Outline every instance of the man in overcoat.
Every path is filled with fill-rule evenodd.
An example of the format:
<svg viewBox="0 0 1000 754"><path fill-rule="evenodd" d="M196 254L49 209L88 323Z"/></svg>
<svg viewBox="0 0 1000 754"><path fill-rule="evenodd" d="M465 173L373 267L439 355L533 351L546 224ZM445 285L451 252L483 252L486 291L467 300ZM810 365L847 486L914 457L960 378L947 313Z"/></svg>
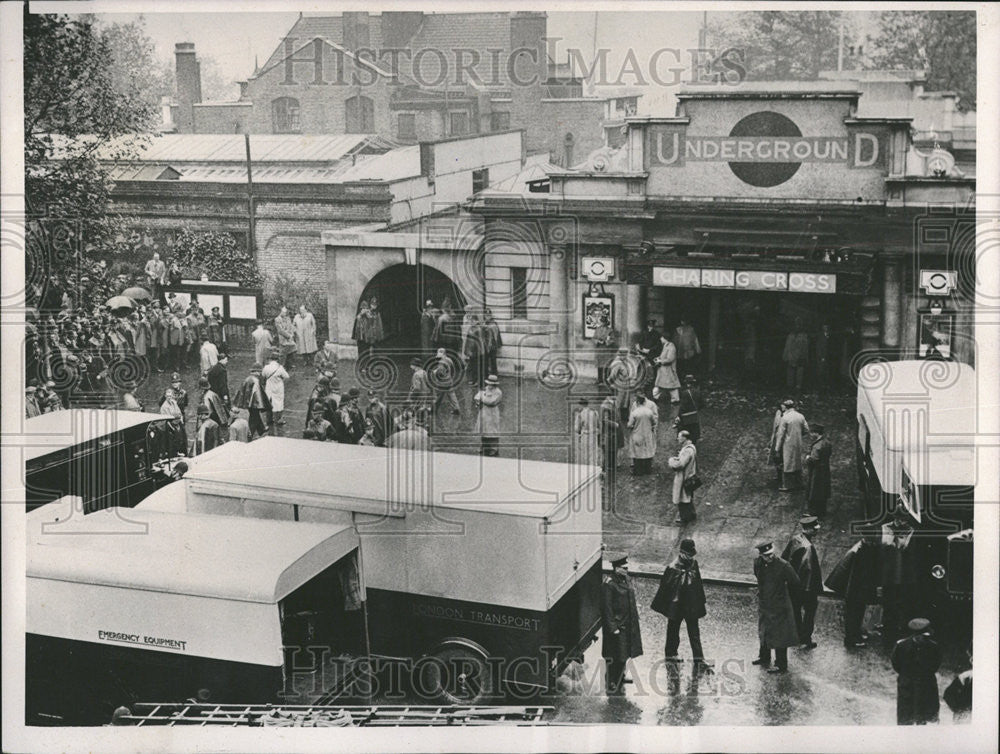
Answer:
<svg viewBox="0 0 1000 754"><path fill-rule="evenodd" d="M604 577L602 592L602 653L606 667L606 691L609 696L624 694L624 678L627 660L643 655L639 620L635 592L628 573L626 554L616 554L609 557L613 570L612 575Z"/></svg>
<svg viewBox="0 0 1000 754"><path fill-rule="evenodd" d="M693 539L682 539L678 557L666 568L661 578L658 590L651 604L651 609L667 617L665 657L668 661L676 661L678 657L680 624L685 623L696 667L709 667L704 660L698 621L707 614L705 593L696 556L696 548Z"/></svg>
<svg viewBox="0 0 1000 754"><path fill-rule="evenodd" d="M878 575L877 568L878 551L877 538L869 534L853 545L833 568L826 580L825 585L834 592L844 597L844 646L850 648L865 647L868 636L863 629L863 621L867 605L876 603Z"/></svg>
<svg viewBox="0 0 1000 754"><path fill-rule="evenodd" d="M808 515L800 519L801 532L794 535L785 548L781 557L789 563L795 571L802 588L791 593L793 608L799 639L803 649L814 649L817 645L812 638L819 596L823 590L823 583L819 559L815 548L812 543L812 538L820 528L819 520L814 516Z"/></svg>
<svg viewBox="0 0 1000 754"><path fill-rule="evenodd" d="M783 474L781 491L792 491L802 488L802 479L803 459L805 452L805 443L810 431L804 416L797 409L793 402L782 415L778 426L777 433L776 451L782 457L782 468Z"/></svg>
<svg viewBox="0 0 1000 754"><path fill-rule="evenodd" d="M633 393L638 386L641 370L636 362L630 359L629 349L620 346L616 356L607 367L607 383L609 388L614 391L615 406L618 413L618 422L623 425L627 424L632 400Z"/></svg>
<svg viewBox="0 0 1000 754"><path fill-rule="evenodd" d="M772 542L757 544L758 555L754 563L754 571L758 585L759 623L758 628L760 644L758 658L751 663L766 668L769 673L782 673L787 671L787 648L798 644L798 639L791 597L791 593L800 588L798 576L788 563L776 555ZM775 666L771 667L771 655L773 649L775 658Z"/></svg>
<svg viewBox="0 0 1000 754"><path fill-rule="evenodd" d="M921 725L938 721L940 703L936 675L942 659L941 649L933 637L929 621L923 618L915 618L907 624L912 635L898 641L894 648L891 660L893 668L898 674L897 683L897 725Z"/></svg>
<svg viewBox="0 0 1000 754"><path fill-rule="evenodd" d="M683 486L686 480L697 474L697 447L692 443L688 430L680 430L677 436L678 448L676 454L668 459L668 464L674 472L672 488L672 501L677 505L678 515L674 523L685 524L695 519L696 515L693 503L693 492Z"/></svg>
<svg viewBox="0 0 1000 754"><path fill-rule="evenodd" d="M815 423L811 426L813 438L809 452L805 459L805 465L808 472L807 494L807 507L810 514L820 518L826 515L827 507L831 490L831 478L830 463L832 451L831 445L825 436L825 426L819 423Z"/></svg>

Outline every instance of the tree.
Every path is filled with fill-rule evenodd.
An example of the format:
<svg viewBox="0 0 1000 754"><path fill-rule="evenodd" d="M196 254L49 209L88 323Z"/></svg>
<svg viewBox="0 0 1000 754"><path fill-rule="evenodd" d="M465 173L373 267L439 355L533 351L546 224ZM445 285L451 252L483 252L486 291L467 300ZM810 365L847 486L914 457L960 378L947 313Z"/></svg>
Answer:
<svg viewBox="0 0 1000 754"><path fill-rule="evenodd" d="M87 261L87 249L101 244L117 224L111 211L107 162L134 157L157 118L157 107L139 95L134 82L142 79L145 65L151 67L150 45L137 28L120 27L114 33L99 30L92 16L74 17L28 13L24 13L24 123L26 203L29 215L27 226L27 265L39 287L54 275L81 274ZM129 54L116 57L110 42L116 36L130 41ZM28 291L30 304L43 292L41 287Z"/></svg>
<svg viewBox="0 0 1000 754"><path fill-rule="evenodd" d="M744 62L749 80L815 80L820 72L836 68L842 13L830 11L753 11L730 14L716 14L714 21L709 27L709 46L717 49L736 48L744 51Z"/></svg>
<svg viewBox="0 0 1000 754"><path fill-rule="evenodd" d="M196 232L184 228L178 235L175 241L173 252L183 269L198 275L203 273L213 280L235 280L245 287L260 287L262 281L252 253L238 243L232 233L210 231Z"/></svg>
<svg viewBox="0 0 1000 754"><path fill-rule="evenodd" d="M872 63L879 68L927 69L928 74L926 89L933 91L947 90L957 92L960 97L958 107L963 110L974 110L976 106L977 60L976 13L972 11L887 11L879 15L877 32L872 42Z"/></svg>

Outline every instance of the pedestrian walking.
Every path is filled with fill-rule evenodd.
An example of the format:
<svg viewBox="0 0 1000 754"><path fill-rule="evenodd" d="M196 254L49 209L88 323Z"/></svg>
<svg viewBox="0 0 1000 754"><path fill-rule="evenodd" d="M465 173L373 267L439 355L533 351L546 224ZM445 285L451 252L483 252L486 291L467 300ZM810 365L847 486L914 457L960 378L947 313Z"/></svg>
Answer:
<svg viewBox="0 0 1000 754"><path fill-rule="evenodd" d="M200 370L202 375L206 375L211 368L218 362L219 356L219 352L217 347L210 339L207 333L202 335L202 341L199 354Z"/></svg>
<svg viewBox="0 0 1000 754"><path fill-rule="evenodd" d="M879 560L881 576L880 593L883 609L882 635L884 644L888 647L898 638L904 635L903 629L911 619L919 615L921 598L917 581L918 565L918 552L912 541L914 533L908 512L900 505L896 505L891 522L882 526L879 550Z"/></svg>
<svg viewBox="0 0 1000 754"><path fill-rule="evenodd" d="M678 415L675 421L676 429L687 431L691 441L696 444L700 438L700 418L699 411L703 404L701 394L694 376L689 374L683 378L683 386L679 392L679 398Z"/></svg>
<svg viewBox="0 0 1000 754"><path fill-rule="evenodd" d="M786 561L776 555L772 542L757 544L758 555L754 562L754 572L758 585L758 598L759 614L758 629L760 645L758 657L751 664L766 668L769 673L785 673L788 667L787 648L798 644L798 637L790 594L801 587L796 573ZM775 665L770 664L773 650Z"/></svg>
<svg viewBox="0 0 1000 754"><path fill-rule="evenodd" d="M831 489L831 473L830 464L832 452L831 446L825 435L825 426L820 423L811 424L812 440L809 452L805 459L805 467L808 473L808 479L806 491L807 509L811 515L821 518L826 515Z"/></svg>
<svg viewBox="0 0 1000 754"><path fill-rule="evenodd" d="M486 372L486 365L487 358L486 349L487 331L483 323L474 312L469 327L464 339L464 347L463 354L470 386L475 386L481 389L484 384L485 377L493 372Z"/></svg>
<svg viewBox="0 0 1000 754"><path fill-rule="evenodd" d="M492 374L486 377L484 388L475 394L473 402L478 409L476 424L476 430L481 436L481 455L496 457L499 453L499 440L501 421L501 405L503 396L497 375Z"/></svg>
<svg viewBox="0 0 1000 754"><path fill-rule="evenodd" d="M601 405L601 434L602 468L605 484L608 494L606 498L610 507L611 498L614 494L617 475L618 457L619 451L624 444L624 432L621 424L618 419L618 414L613 396L607 396Z"/></svg>
<svg viewBox="0 0 1000 754"><path fill-rule="evenodd" d="M316 321L312 312L308 310L305 304L301 304L293 322L295 334L296 353L300 356L304 365L308 365L317 351L316 328Z"/></svg>
<svg viewBox="0 0 1000 754"><path fill-rule="evenodd" d="M451 408L453 414L457 415L461 413L460 405L456 389L462 380L461 370L456 360L449 356L444 348L437 348L431 367L431 372L428 376L435 393L434 408L439 409L442 403L447 403Z"/></svg>
<svg viewBox="0 0 1000 754"><path fill-rule="evenodd" d="M694 373L698 368L698 362L701 352L700 343L695 329L683 315L675 329L674 340L677 349L678 371L683 374Z"/></svg>
<svg viewBox="0 0 1000 754"><path fill-rule="evenodd" d="M629 350L624 347L620 347L615 357L607 367L607 382L609 387L614 393L615 406L618 413L618 420L621 425L627 424L632 400L633 392L639 384L640 369L636 359L630 355Z"/></svg>
<svg viewBox="0 0 1000 754"><path fill-rule="evenodd" d="M678 661L681 622L685 624L694 662L699 667L710 670L710 666L705 662L698 621L707 615L705 593L696 556L697 552L694 539L683 539L680 544L679 556L664 570L657 592L651 604L651 609L667 618L665 656L668 661Z"/></svg>
<svg viewBox="0 0 1000 754"><path fill-rule="evenodd" d="M602 654L606 668L606 692L608 696L624 694L624 678L628 660L643 655L640 624L634 588L628 573L628 558L626 554L613 554L608 556L614 572L603 579L602 598Z"/></svg>
<svg viewBox="0 0 1000 754"><path fill-rule="evenodd" d="M428 426L431 412L434 401L434 395L427 372L418 356L410 359L411 377L411 383L407 398L416 421L423 426Z"/></svg>
<svg viewBox="0 0 1000 754"><path fill-rule="evenodd" d="M599 449L601 422L598 412L589 406L589 402L585 397L579 400L580 407L574 416L573 433L573 463L581 465L597 466L601 464Z"/></svg>
<svg viewBox="0 0 1000 754"><path fill-rule="evenodd" d="M253 364L248 375L244 380L233 404L238 408L247 410L249 416L248 420L252 439L267 434L270 419L269 415L271 408L270 403L263 386L261 377L262 367L258 364Z"/></svg>
<svg viewBox="0 0 1000 754"><path fill-rule="evenodd" d="M278 351L272 350L269 355L268 363L262 368L261 377L265 385L265 391L270 402L272 415L272 428L282 426L286 423L283 418L285 386L285 381L289 378L289 374L279 361L280 355Z"/></svg>
<svg viewBox="0 0 1000 754"><path fill-rule="evenodd" d="M940 703L936 674L942 659L941 649L933 636L928 619L917 617L908 622L909 636L896 642L891 659L893 669L897 672L897 725L924 725L931 722L938 722Z"/></svg>
<svg viewBox="0 0 1000 754"><path fill-rule="evenodd" d="M485 359L485 368L488 374L498 374L498 356L503 344L502 341L502 335L499 326L494 317L491 310L488 307L485 311L484 320L482 327L482 333L484 341Z"/></svg>
<svg viewBox="0 0 1000 754"><path fill-rule="evenodd" d="M696 519L693 501L693 494L701 484L697 466L697 449L686 430L680 430L677 435L678 447L677 453L668 460L668 465L674 472L672 491L672 499L677 508L678 514L674 522L678 524L686 524Z"/></svg>
<svg viewBox="0 0 1000 754"><path fill-rule="evenodd" d="M420 322L421 352L424 357L429 357L433 352L433 338L438 319L440 316L440 310L435 307L432 299L428 298L425 302L421 315Z"/></svg>
<svg viewBox="0 0 1000 754"><path fill-rule="evenodd" d="M781 556L794 569L802 588L791 593L794 614L801 647L807 650L813 649L818 645L812 640L819 595L823 592L823 580L818 555L811 541L820 528L819 520L814 516L810 515L800 518L801 532L794 535L786 546Z"/></svg>
<svg viewBox="0 0 1000 754"><path fill-rule="evenodd" d="M877 568L878 544L870 538L866 536L854 544L836 564L825 581L825 585L834 592L844 598L844 646L848 648L857 648L866 646L868 636L862 628L867 605L877 603Z"/></svg>
<svg viewBox="0 0 1000 754"><path fill-rule="evenodd" d="M776 475L776 487L782 487L783 459L777 448L778 438L778 431L781 424L781 419L785 412L794 402L790 399L785 399L778 407L775 413L772 425L772 431L768 446L768 462L774 467Z"/></svg>
<svg viewBox="0 0 1000 754"><path fill-rule="evenodd" d="M809 427L804 417L796 408L795 402L790 399L785 402L787 407L780 419L777 430L776 451L782 458L782 485L778 490L786 492L802 489L802 473L806 439L809 435Z"/></svg>
<svg viewBox="0 0 1000 754"><path fill-rule="evenodd" d="M221 352L215 365L207 372L206 376L212 388L219 396L228 409L231 405L228 378L228 369L229 355L225 352Z"/></svg>
<svg viewBox="0 0 1000 754"><path fill-rule="evenodd" d="M665 332L660 338L660 352L653 360L656 370L653 391L653 399L656 403L665 392L669 394L671 404L679 403L679 392L680 384L676 368L677 350L675 345Z"/></svg>
<svg viewBox="0 0 1000 754"><path fill-rule="evenodd" d="M803 380L809 358L810 343L808 334L804 330L802 320L796 319L792 331L787 334L782 355L782 359L786 368L786 387L801 390L803 386Z"/></svg>
<svg viewBox="0 0 1000 754"><path fill-rule="evenodd" d="M627 426L629 433L629 446L632 459L632 470L635 475L645 475L651 472L652 459L655 455L657 443L656 431L658 423L658 410L655 405L647 401L642 391L637 391L635 398L635 402L629 415Z"/></svg>
<svg viewBox="0 0 1000 754"><path fill-rule="evenodd" d="M280 365L284 367L289 367L289 356L296 351L295 335L295 327L286 306L282 306L274 320L275 327L277 335L277 343L279 354L278 360Z"/></svg>
<svg viewBox="0 0 1000 754"><path fill-rule="evenodd" d="M638 352L643 356L648 366L649 374L655 374L656 366L656 358L660 353L662 346L662 336L658 329L656 320L651 319L646 322L646 329L639 336L638 342L636 347Z"/></svg>
<svg viewBox="0 0 1000 754"><path fill-rule="evenodd" d="M265 326L263 320L258 320L256 327L251 334L254 345L255 363L265 364L267 360L267 356L274 346L274 340L272 334Z"/></svg>

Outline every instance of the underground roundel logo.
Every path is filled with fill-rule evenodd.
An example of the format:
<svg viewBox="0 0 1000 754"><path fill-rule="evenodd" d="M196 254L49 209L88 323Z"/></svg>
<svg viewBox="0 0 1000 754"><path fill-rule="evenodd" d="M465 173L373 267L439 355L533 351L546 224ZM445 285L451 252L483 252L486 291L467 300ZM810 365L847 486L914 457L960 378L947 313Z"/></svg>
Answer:
<svg viewBox="0 0 1000 754"><path fill-rule="evenodd" d="M730 132L730 137L802 137L801 132L794 122L784 115L769 111L750 114L737 122ZM729 167L738 178L748 184L763 188L777 186L791 179L799 169L801 162L729 162Z"/></svg>

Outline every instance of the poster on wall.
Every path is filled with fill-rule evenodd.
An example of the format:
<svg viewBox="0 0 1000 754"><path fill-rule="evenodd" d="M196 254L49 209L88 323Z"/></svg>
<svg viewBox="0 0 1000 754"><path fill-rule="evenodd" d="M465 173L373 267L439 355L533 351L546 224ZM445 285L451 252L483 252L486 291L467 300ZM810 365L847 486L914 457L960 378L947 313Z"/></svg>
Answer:
<svg viewBox="0 0 1000 754"><path fill-rule="evenodd" d="M919 354L921 358L941 358L948 359L952 358L952 343L954 320L954 314L921 314L919 328Z"/></svg>
<svg viewBox="0 0 1000 754"><path fill-rule="evenodd" d="M614 320L614 301L611 295L585 295L583 299L584 325L584 338L591 339L595 337L595 331L602 326L612 329Z"/></svg>

